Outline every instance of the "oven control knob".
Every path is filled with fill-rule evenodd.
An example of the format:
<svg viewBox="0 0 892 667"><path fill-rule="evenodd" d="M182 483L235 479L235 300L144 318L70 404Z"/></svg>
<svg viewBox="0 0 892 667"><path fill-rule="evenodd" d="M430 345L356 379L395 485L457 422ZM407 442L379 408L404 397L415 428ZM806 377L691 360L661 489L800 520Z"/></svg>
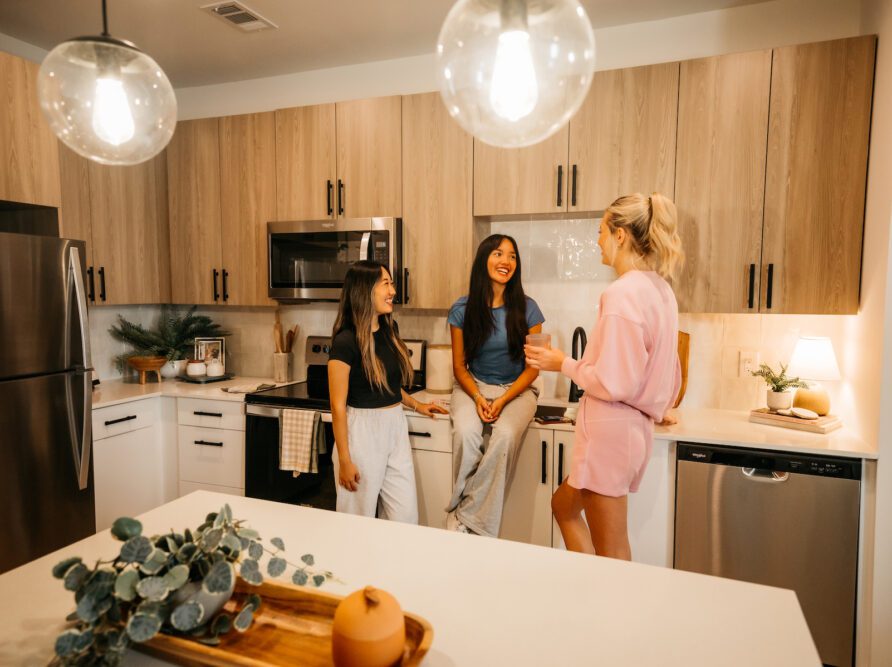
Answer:
<svg viewBox="0 0 892 667"><path fill-rule="evenodd" d="M323 345L322 350L325 354L328 354L330 351L330 347L327 345Z"/></svg>
<svg viewBox="0 0 892 667"><path fill-rule="evenodd" d="M321 349L320 345L316 344L315 343L312 347L312 352L314 353L318 353L322 350Z"/></svg>

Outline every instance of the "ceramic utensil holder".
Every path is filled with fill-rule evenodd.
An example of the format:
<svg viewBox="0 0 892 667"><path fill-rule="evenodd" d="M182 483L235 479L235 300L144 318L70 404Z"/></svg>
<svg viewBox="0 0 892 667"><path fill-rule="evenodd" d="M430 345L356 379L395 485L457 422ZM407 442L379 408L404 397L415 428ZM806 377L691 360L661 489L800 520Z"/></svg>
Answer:
<svg viewBox="0 0 892 667"><path fill-rule="evenodd" d="M281 352L282 353L277 352L273 354L273 367L274 371L273 376L274 381L278 383L289 382L291 374L291 353Z"/></svg>

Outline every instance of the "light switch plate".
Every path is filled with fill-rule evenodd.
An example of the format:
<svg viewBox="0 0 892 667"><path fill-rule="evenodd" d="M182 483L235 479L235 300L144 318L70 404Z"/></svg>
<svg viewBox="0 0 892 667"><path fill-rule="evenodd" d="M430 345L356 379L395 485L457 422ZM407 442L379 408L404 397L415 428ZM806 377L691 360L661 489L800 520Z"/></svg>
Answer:
<svg viewBox="0 0 892 667"><path fill-rule="evenodd" d="M738 377L751 377L751 372L758 369L759 361L759 351L742 349L739 352Z"/></svg>

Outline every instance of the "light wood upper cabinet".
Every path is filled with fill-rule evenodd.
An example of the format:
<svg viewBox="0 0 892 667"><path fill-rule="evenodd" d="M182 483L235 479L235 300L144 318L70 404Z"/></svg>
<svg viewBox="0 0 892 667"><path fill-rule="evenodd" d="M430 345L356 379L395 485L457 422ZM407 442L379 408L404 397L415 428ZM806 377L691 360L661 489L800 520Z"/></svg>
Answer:
<svg viewBox="0 0 892 667"><path fill-rule="evenodd" d="M173 304L213 304L222 302L222 262L220 186L219 120L215 118L179 122L174 135L167 149L168 193L170 224L171 295Z"/></svg>
<svg viewBox="0 0 892 667"><path fill-rule="evenodd" d="M673 286L682 312L758 312L766 152L771 74L771 50L690 60L681 64L678 122L676 197L679 231L688 260Z"/></svg>
<svg viewBox="0 0 892 667"><path fill-rule="evenodd" d="M222 272L221 281L222 297L228 305L274 305L268 297L267 262L267 222L276 218L276 112L220 117L219 128L222 233Z"/></svg>
<svg viewBox="0 0 892 667"><path fill-rule="evenodd" d="M402 105L403 217L406 264L410 274L408 307L446 309L466 290L473 254L472 170L473 166L473 140L449 115L438 93L404 96Z"/></svg>
<svg viewBox="0 0 892 667"><path fill-rule="evenodd" d="M775 49L772 74L762 260L763 264L762 313L856 313L858 308L867 162L876 37L863 37Z"/></svg>
<svg viewBox="0 0 892 667"><path fill-rule="evenodd" d="M163 153L148 161L134 166L108 166L88 161L90 188L94 269L94 281L97 304L140 304L165 303L170 300L170 266L168 233L167 186L166 158Z"/></svg>
<svg viewBox="0 0 892 667"><path fill-rule="evenodd" d="M334 104L319 105L276 110L275 115L276 168L277 204L275 220L313 220L336 216L336 117Z"/></svg>
<svg viewBox="0 0 892 667"><path fill-rule="evenodd" d="M89 161L59 142L58 149L60 166L61 204L59 212L59 237L82 240L86 242L86 263L89 268L93 266L93 250L91 216L91 194Z"/></svg>
<svg viewBox="0 0 892 667"><path fill-rule="evenodd" d="M56 138L46 122L39 107L36 88L39 65L0 51L0 154L2 161L0 168L0 200L4 200L58 207L61 201L58 146Z"/></svg>
<svg viewBox="0 0 892 667"><path fill-rule="evenodd" d="M378 216L400 216L402 212L401 173L401 97L394 96L336 103L338 185L335 189L336 208L340 217L351 218Z"/></svg>
<svg viewBox="0 0 892 667"><path fill-rule="evenodd" d="M649 194L659 192L671 198L674 194L679 72L679 63L670 63L649 66L596 72L591 88L583 105L569 123L569 146L568 189L569 210L588 211L603 211L619 196L639 192Z"/></svg>
<svg viewBox="0 0 892 667"><path fill-rule="evenodd" d="M474 216L562 212L567 210L567 181L568 129L566 125L552 137L532 146L514 149L497 148L474 139Z"/></svg>

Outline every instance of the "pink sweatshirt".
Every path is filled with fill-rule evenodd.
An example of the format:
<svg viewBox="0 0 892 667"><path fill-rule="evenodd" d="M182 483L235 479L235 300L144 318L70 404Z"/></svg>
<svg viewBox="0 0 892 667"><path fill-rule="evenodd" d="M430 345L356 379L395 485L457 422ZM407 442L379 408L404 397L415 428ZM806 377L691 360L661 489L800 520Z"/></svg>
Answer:
<svg viewBox="0 0 892 667"><path fill-rule="evenodd" d="M585 396L607 402L620 402L635 408L659 422L674 402L681 385L680 367L677 353L678 309L675 296L669 284L654 271L635 271L624 273L602 293L596 326L580 360L566 357L560 370L584 390Z"/></svg>

